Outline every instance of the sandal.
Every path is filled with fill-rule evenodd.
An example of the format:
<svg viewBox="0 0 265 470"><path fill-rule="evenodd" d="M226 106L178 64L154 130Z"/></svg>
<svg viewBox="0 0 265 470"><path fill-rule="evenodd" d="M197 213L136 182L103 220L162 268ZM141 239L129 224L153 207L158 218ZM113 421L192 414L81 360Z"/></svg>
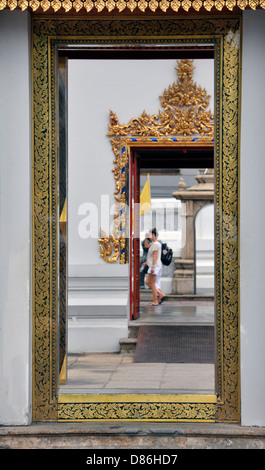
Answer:
<svg viewBox="0 0 265 470"><path fill-rule="evenodd" d="M151 302L150 301L147 305L146 303L146 306L158 306L159 304L160 303L155 304Z"/></svg>
<svg viewBox="0 0 265 470"><path fill-rule="evenodd" d="M162 303L166 298L166 296L164 296L160 299L159 304L163 304Z"/></svg>

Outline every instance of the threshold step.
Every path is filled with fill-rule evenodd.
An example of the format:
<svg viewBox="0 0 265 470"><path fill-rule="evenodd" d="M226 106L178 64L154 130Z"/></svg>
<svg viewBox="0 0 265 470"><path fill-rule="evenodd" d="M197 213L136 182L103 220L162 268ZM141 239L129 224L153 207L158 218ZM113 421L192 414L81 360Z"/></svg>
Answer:
<svg viewBox="0 0 265 470"><path fill-rule="evenodd" d="M133 337L133 338L128 337L130 338L124 338L120 339L119 344L120 342L120 353L124 354L129 353L135 352L136 347L137 343L137 338Z"/></svg>

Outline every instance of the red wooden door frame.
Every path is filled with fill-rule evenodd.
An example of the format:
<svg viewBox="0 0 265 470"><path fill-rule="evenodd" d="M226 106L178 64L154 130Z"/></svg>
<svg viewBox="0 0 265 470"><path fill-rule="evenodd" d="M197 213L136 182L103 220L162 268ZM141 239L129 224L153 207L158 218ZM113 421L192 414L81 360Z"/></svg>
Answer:
<svg viewBox="0 0 265 470"><path fill-rule="evenodd" d="M130 157L130 319L138 319L140 312L140 237L140 210L139 212L140 204L140 175L137 152L132 149Z"/></svg>
<svg viewBox="0 0 265 470"><path fill-rule="evenodd" d="M129 201L130 207L130 238L129 245L130 277L130 319L138 319L140 312L140 168L141 148L130 148L129 164L130 180L130 197ZM194 163L191 164L188 159L187 148L206 151L207 150L212 152L212 157L214 157L214 148L212 143L209 145L197 145L192 143L189 145L179 145L175 147L181 149L185 157L183 157L175 163L180 168L192 168ZM167 147L161 146L160 150L166 153L168 149L172 149L173 145ZM200 168L204 167L200 156L196 166L196 167ZM164 165L167 161L167 156L163 157ZM207 158L207 167L212 168ZM172 168L172 161L168 167ZM145 151L148 149L145 146Z"/></svg>

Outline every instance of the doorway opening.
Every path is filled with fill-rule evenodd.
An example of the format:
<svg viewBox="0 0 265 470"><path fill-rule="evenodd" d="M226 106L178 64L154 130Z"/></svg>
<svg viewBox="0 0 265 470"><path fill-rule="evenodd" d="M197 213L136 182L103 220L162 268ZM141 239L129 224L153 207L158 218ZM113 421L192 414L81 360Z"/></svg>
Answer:
<svg viewBox="0 0 265 470"><path fill-rule="evenodd" d="M146 288L142 290L140 299L140 239L134 230L127 241L127 249L130 253L129 269L134 271L129 278L130 286L129 323L128 318L124 318L123 335L118 338L119 351L111 349L109 339L119 322L119 335L121 321L117 319L117 302L112 314L110 297L114 295L110 290L106 264L98 265L98 253L89 247L95 246L98 229L97 223L99 216L97 206L100 193L94 184L96 170L96 162L92 162L85 155L92 139L83 141L79 128L87 124L87 107L84 108L84 117L74 131L73 122L79 122L80 108L77 94L73 88L71 78L76 69L91 76L91 61L80 60L73 63L69 61L70 82L68 95L69 119L71 132L69 136L69 162L67 166L68 178L68 265L67 274L68 313L67 326L71 333L68 343L71 351L68 355L67 384L72 384L71 376L82 355L89 361L97 360L96 356L87 356L98 352L104 361L104 353L123 353L128 344L135 342L131 340L131 329L135 330L136 324L131 325L130 320L136 320L144 307L145 299L150 293ZM163 214L166 232L168 225L173 224L171 228L172 244L185 242L173 238L180 236L181 230L174 227L182 217L178 211L177 206L185 207L188 203L180 203L174 195L169 193L169 179L175 177L175 188L172 182L173 193L178 188L178 177L182 177L185 171L191 174L199 172L198 168L208 169L213 167L213 145L212 138L205 139L208 143L203 145L197 143L198 138L193 138L190 144L187 138L185 146L163 146L155 144L152 148L145 145L132 151L129 161L128 179L131 183L131 194L133 199L128 206L135 208L140 200L141 175L147 172L152 173L152 180L155 174L162 173L159 178L161 189L166 191L166 197L161 199L162 204L171 200L174 207L172 212ZM178 81L173 86L175 95L178 89L183 96L188 96L187 110L191 107L190 96L195 96L190 114L183 123L194 131L197 125L203 125L205 132L213 132L212 116L210 110L202 117L197 109L200 102L203 110L208 107L209 95L193 82L192 72L196 67L192 65L193 61L184 59L180 61L160 61L156 59L145 65L158 70L159 65L172 73L177 71ZM190 262L194 266L186 270L185 276L193 269L192 281L186 279L186 284L193 282L195 287L195 239L187 225L188 217L182 224L187 227L189 244L193 244L193 256L189 252L184 260L183 253L178 256L175 247L172 254L171 265L164 269L164 274L161 282L172 286L166 293L168 298L181 300L183 292L179 290L179 285L183 283L183 279L174 279L176 269L172 269L177 258L181 257L181 264ZM214 392L214 360L215 344L214 327L210 331L211 353L211 386L196 385L195 390ZM197 67L204 71L204 67L211 71L211 87L214 85L213 68L214 58L197 60ZM140 67L143 73L142 57L138 62L127 61L127 67ZM97 68L110 70L105 58L97 61ZM140 220L135 209L134 216L134 225L138 224L141 232ZM87 379L84 383L84 387L91 388L96 383ZM102 145L102 150L107 151L106 143L96 139L97 146ZM175 113L176 104L172 108L176 125L179 126ZM158 363L166 364L171 361L158 358ZM120 61L116 61L117 70L121 73ZM151 388L156 390L157 384L151 383ZM116 121L112 113L110 118L112 123ZM98 346L100 342L105 342L102 349ZM170 101L165 90L164 95L165 99ZM189 293L195 295L194 286ZM160 87L165 80L162 74ZM103 100L103 111L105 112L105 100ZM92 165L95 171L88 172ZM88 190L88 181L90 181L91 190ZM132 389L139 386L136 381ZM161 101L167 114L166 105ZM184 306L187 307L192 308L194 304ZM80 221L80 215L86 216ZM106 282L105 290L102 279ZM100 305L105 300L108 304ZM153 217L161 215L153 213ZM113 380L109 380L109 388ZM92 67L96 68L95 60ZM193 124L196 115L197 122ZM134 248L128 250L128 245ZM95 286L99 293L97 297ZM87 172L82 171L86 166ZM92 88L96 89L96 82ZM175 334L179 334L178 327ZM106 176L100 172L103 178ZM110 183L106 178L106 184ZM187 289L183 291L188 294ZM95 332L93 337L93 327ZM144 361L150 365L149 361Z"/></svg>
<svg viewBox="0 0 265 470"><path fill-rule="evenodd" d="M215 373L215 302L214 269L214 148L185 147L175 148L147 148L134 150L131 154L131 207L133 213L131 231L130 271L131 279L131 320L129 324L129 335L137 337L134 363L167 364L179 376L179 370L186 367L187 372L183 373L181 382L185 389L214 393ZM156 239L160 242L162 254L163 248L172 251L172 259L161 258L161 266L156 277L157 293L153 293L148 284L148 273L150 273L150 258L148 266L148 251L153 244L152 230L156 229ZM211 209L200 222L200 227L196 222L197 216L205 205ZM146 200L146 184L150 197L149 206ZM172 377L168 379L168 385L176 383Z"/></svg>
<svg viewBox="0 0 265 470"><path fill-rule="evenodd" d="M139 316L140 302L147 296L142 293L142 297L139 292L146 288L145 279L147 271L146 259L145 236L152 228L156 228L164 248L171 249L172 253L171 259L161 262L165 277L170 279L163 279L164 290L167 295L187 295L192 298L201 295L214 297L214 272L213 268L214 250L214 156L213 147L185 147L171 149L161 148L138 149L133 152L131 158L131 199L130 204L134 215L131 226L131 275L134 281L131 285L131 319L135 319ZM205 256L210 258L212 278L208 284L204 282L198 282L199 275L197 261L203 257L202 251L207 252ZM196 229L195 221L200 210L207 205L211 205L210 211L200 223L200 227ZM148 184L150 201L141 200L146 183ZM173 272L177 267L182 267L174 274L180 276L173 281ZM200 240L199 230L202 234L204 241ZM207 231L210 232L207 238Z"/></svg>

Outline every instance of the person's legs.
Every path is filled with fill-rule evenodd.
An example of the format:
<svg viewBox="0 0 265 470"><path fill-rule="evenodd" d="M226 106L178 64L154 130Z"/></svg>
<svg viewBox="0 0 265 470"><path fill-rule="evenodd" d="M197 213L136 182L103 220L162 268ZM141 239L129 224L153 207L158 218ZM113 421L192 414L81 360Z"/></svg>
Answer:
<svg viewBox="0 0 265 470"><path fill-rule="evenodd" d="M160 290L162 289L157 289L158 303L161 303L161 300L165 298L167 296Z"/></svg>
<svg viewBox="0 0 265 470"><path fill-rule="evenodd" d="M149 273L148 273L145 281L148 287L152 290L153 300L152 304L154 305L158 305L157 296L156 279L156 275Z"/></svg>
<svg viewBox="0 0 265 470"><path fill-rule="evenodd" d="M165 296L161 289L161 278L163 270L163 266L162 265L157 275L156 280L156 284L157 292L158 302L160 303L161 301Z"/></svg>
<svg viewBox="0 0 265 470"><path fill-rule="evenodd" d="M148 266L146 265L144 266L142 266L140 272L140 288L144 288L145 286L145 276L148 270Z"/></svg>
<svg viewBox="0 0 265 470"><path fill-rule="evenodd" d="M158 290L161 288L161 270L160 270L156 278L156 286Z"/></svg>

